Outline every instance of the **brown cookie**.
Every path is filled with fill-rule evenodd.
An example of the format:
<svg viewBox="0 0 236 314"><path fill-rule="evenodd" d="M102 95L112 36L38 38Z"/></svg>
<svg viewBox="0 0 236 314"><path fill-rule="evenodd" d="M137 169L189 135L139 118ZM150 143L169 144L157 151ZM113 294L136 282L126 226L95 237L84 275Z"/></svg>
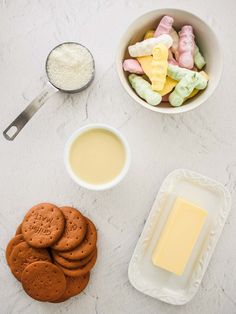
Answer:
<svg viewBox="0 0 236 314"><path fill-rule="evenodd" d="M87 273L92 269L96 262L97 256L97 249L96 252L94 256L92 258L87 264L82 267L74 269L68 269L59 265L58 263L55 263L57 266L61 268L65 275L72 277L76 277L81 276Z"/></svg>
<svg viewBox="0 0 236 314"><path fill-rule="evenodd" d="M70 251L62 252L58 252L59 255L67 259L73 260L77 260L85 258L87 256L95 249L97 240L97 232L95 227L91 220L90 220L87 218L86 217L87 223L87 231L85 237L85 238L81 244L74 249Z"/></svg>
<svg viewBox="0 0 236 314"><path fill-rule="evenodd" d="M53 303L61 303L66 301L70 299L71 298L68 298L64 296L65 297L60 297L59 299L52 301L49 302Z"/></svg>
<svg viewBox="0 0 236 314"><path fill-rule="evenodd" d="M66 259L63 257L57 254L57 252L53 251L52 250L53 259L59 264L64 267L69 269L73 269L84 266L85 265L88 263L95 253L95 250L86 257L80 260L75 260L73 261Z"/></svg>
<svg viewBox="0 0 236 314"><path fill-rule="evenodd" d="M52 204L44 203L35 206L31 209L29 211L26 215L23 221L22 226L22 232L26 241L32 246L38 248L43 248L48 247L54 244L60 238L63 233L65 224L65 219L63 214L59 208Z"/></svg>
<svg viewBox="0 0 236 314"><path fill-rule="evenodd" d="M23 270L30 264L37 261L46 261L51 262L51 259L49 254L47 250L45 249L37 249L32 247L26 242L22 242L15 246L10 256L9 263L12 273L20 282Z"/></svg>
<svg viewBox="0 0 236 314"><path fill-rule="evenodd" d="M17 235L11 239L7 246L6 251L6 259L9 266L10 264L10 256L15 246L22 242L25 242L24 238L22 234L18 234L20 235Z"/></svg>
<svg viewBox="0 0 236 314"><path fill-rule="evenodd" d="M75 296L82 292L86 287L89 281L90 275L90 273L89 272L84 275L77 277L72 277L66 276L66 289L62 296L57 300L53 302L57 303L62 302L63 302L67 300L71 297Z"/></svg>
<svg viewBox="0 0 236 314"><path fill-rule="evenodd" d="M24 270L22 276L22 284L25 291L28 295L35 299L39 301L53 301L59 298L65 292L66 288L66 280L64 275L61 269L60 269L55 265L49 262L39 261L40 262L35 262L27 266Z"/></svg>
<svg viewBox="0 0 236 314"><path fill-rule="evenodd" d="M83 240L85 236L87 229L86 219L83 216L77 209L70 207L62 207L60 208L65 218L65 227L64 232L61 237L52 247L54 249L60 251L66 251L71 250L78 246Z"/></svg>
<svg viewBox="0 0 236 314"><path fill-rule="evenodd" d="M22 233L22 228L21 230L22 224L22 223L17 227L15 235L23 234Z"/></svg>

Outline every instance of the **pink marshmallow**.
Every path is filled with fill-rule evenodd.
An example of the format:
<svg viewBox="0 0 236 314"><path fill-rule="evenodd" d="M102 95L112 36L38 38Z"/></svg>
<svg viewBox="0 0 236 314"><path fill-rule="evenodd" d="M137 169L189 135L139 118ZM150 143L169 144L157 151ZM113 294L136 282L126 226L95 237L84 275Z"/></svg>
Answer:
<svg viewBox="0 0 236 314"><path fill-rule="evenodd" d="M193 59L195 44L193 30L192 26L188 25L184 25L179 33L180 40L179 38L179 59L178 57L179 66L184 67L188 69L192 69L194 65L194 57Z"/></svg>
<svg viewBox="0 0 236 314"><path fill-rule="evenodd" d="M169 48L168 55L168 63L172 64L173 65L179 65L177 61L175 59L171 50Z"/></svg>
<svg viewBox="0 0 236 314"><path fill-rule="evenodd" d="M163 96L162 97L162 102L169 102L169 97L170 93L167 94Z"/></svg>
<svg viewBox="0 0 236 314"><path fill-rule="evenodd" d="M168 16L164 16L161 20L155 31L154 36L155 37L157 37L163 34L169 34L172 28L173 23L174 21L172 17Z"/></svg>
<svg viewBox="0 0 236 314"><path fill-rule="evenodd" d="M137 60L133 59L126 59L125 61L124 59L123 65L123 69L128 72L138 74L144 74L144 72L141 66Z"/></svg>

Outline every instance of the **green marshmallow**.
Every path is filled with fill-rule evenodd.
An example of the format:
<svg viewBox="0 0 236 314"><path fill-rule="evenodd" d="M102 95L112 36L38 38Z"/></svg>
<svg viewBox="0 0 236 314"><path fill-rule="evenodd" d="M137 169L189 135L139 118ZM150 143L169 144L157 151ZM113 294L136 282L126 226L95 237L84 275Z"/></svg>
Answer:
<svg viewBox="0 0 236 314"><path fill-rule="evenodd" d="M196 75L195 73L191 73L184 76L175 87L174 91L169 95L169 101L172 106L176 107L181 106L186 98L187 97L191 94L195 87L196 83Z"/></svg>
<svg viewBox="0 0 236 314"><path fill-rule="evenodd" d="M194 71L189 70L185 68L182 68L176 65L170 64L169 62L167 70L167 75L173 79L177 81L180 81L185 75L190 73Z"/></svg>
<svg viewBox="0 0 236 314"><path fill-rule="evenodd" d="M136 92L142 99L146 100L147 103L153 106L154 106L158 105L161 101L162 100L162 96L158 93L152 90L151 85L150 83L149 83L144 79L142 77L135 74L130 74L128 78L130 83L132 87Z"/></svg>
<svg viewBox="0 0 236 314"><path fill-rule="evenodd" d="M208 81L204 76L197 72L195 72L196 74L195 80L196 82L195 88L199 90L202 90L206 88Z"/></svg>
<svg viewBox="0 0 236 314"><path fill-rule="evenodd" d="M205 66L206 62L197 45L195 45L194 56L194 63L198 69L202 69Z"/></svg>
<svg viewBox="0 0 236 314"><path fill-rule="evenodd" d="M198 89L202 89L206 88L207 84L207 80L204 76L197 72L184 68L182 68L176 65L168 64L167 75L173 79L177 81L179 81L181 80L187 75L195 74L195 79L197 82L195 88ZM176 87L178 85L177 83Z"/></svg>

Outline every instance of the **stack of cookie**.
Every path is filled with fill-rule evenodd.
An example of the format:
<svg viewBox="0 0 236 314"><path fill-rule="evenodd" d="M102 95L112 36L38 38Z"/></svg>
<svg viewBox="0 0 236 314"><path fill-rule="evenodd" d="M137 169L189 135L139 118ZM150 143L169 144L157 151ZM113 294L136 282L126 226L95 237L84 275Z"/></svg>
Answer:
<svg viewBox="0 0 236 314"><path fill-rule="evenodd" d="M43 203L35 206L27 213L22 223L17 229L16 234L9 243L6 250L6 258L9 266L13 274L21 283L26 293L36 300L54 302L62 302L78 294L85 289L88 283L90 275L90 271L96 262L97 256L97 250L96 246L97 238L97 232L95 227L91 220L82 215L79 211L71 207L63 207L59 208L53 204Z"/></svg>

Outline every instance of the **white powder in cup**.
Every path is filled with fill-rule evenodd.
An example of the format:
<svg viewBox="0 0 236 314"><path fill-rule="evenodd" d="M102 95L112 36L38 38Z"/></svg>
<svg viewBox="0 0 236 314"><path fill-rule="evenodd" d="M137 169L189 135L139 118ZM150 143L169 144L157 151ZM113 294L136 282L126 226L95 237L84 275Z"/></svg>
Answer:
<svg viewBox="0 0 236 314"><path fill-rule="evenodd" d="M88 49L83 46L79 44L73 43L65 43L52 50L48 57L46 65L47 74L50 82L55 86L60 89L66 91L75 91L80 89L88 84L91 80L94 74L94 63L93 58L91 54Z"/></svg>

